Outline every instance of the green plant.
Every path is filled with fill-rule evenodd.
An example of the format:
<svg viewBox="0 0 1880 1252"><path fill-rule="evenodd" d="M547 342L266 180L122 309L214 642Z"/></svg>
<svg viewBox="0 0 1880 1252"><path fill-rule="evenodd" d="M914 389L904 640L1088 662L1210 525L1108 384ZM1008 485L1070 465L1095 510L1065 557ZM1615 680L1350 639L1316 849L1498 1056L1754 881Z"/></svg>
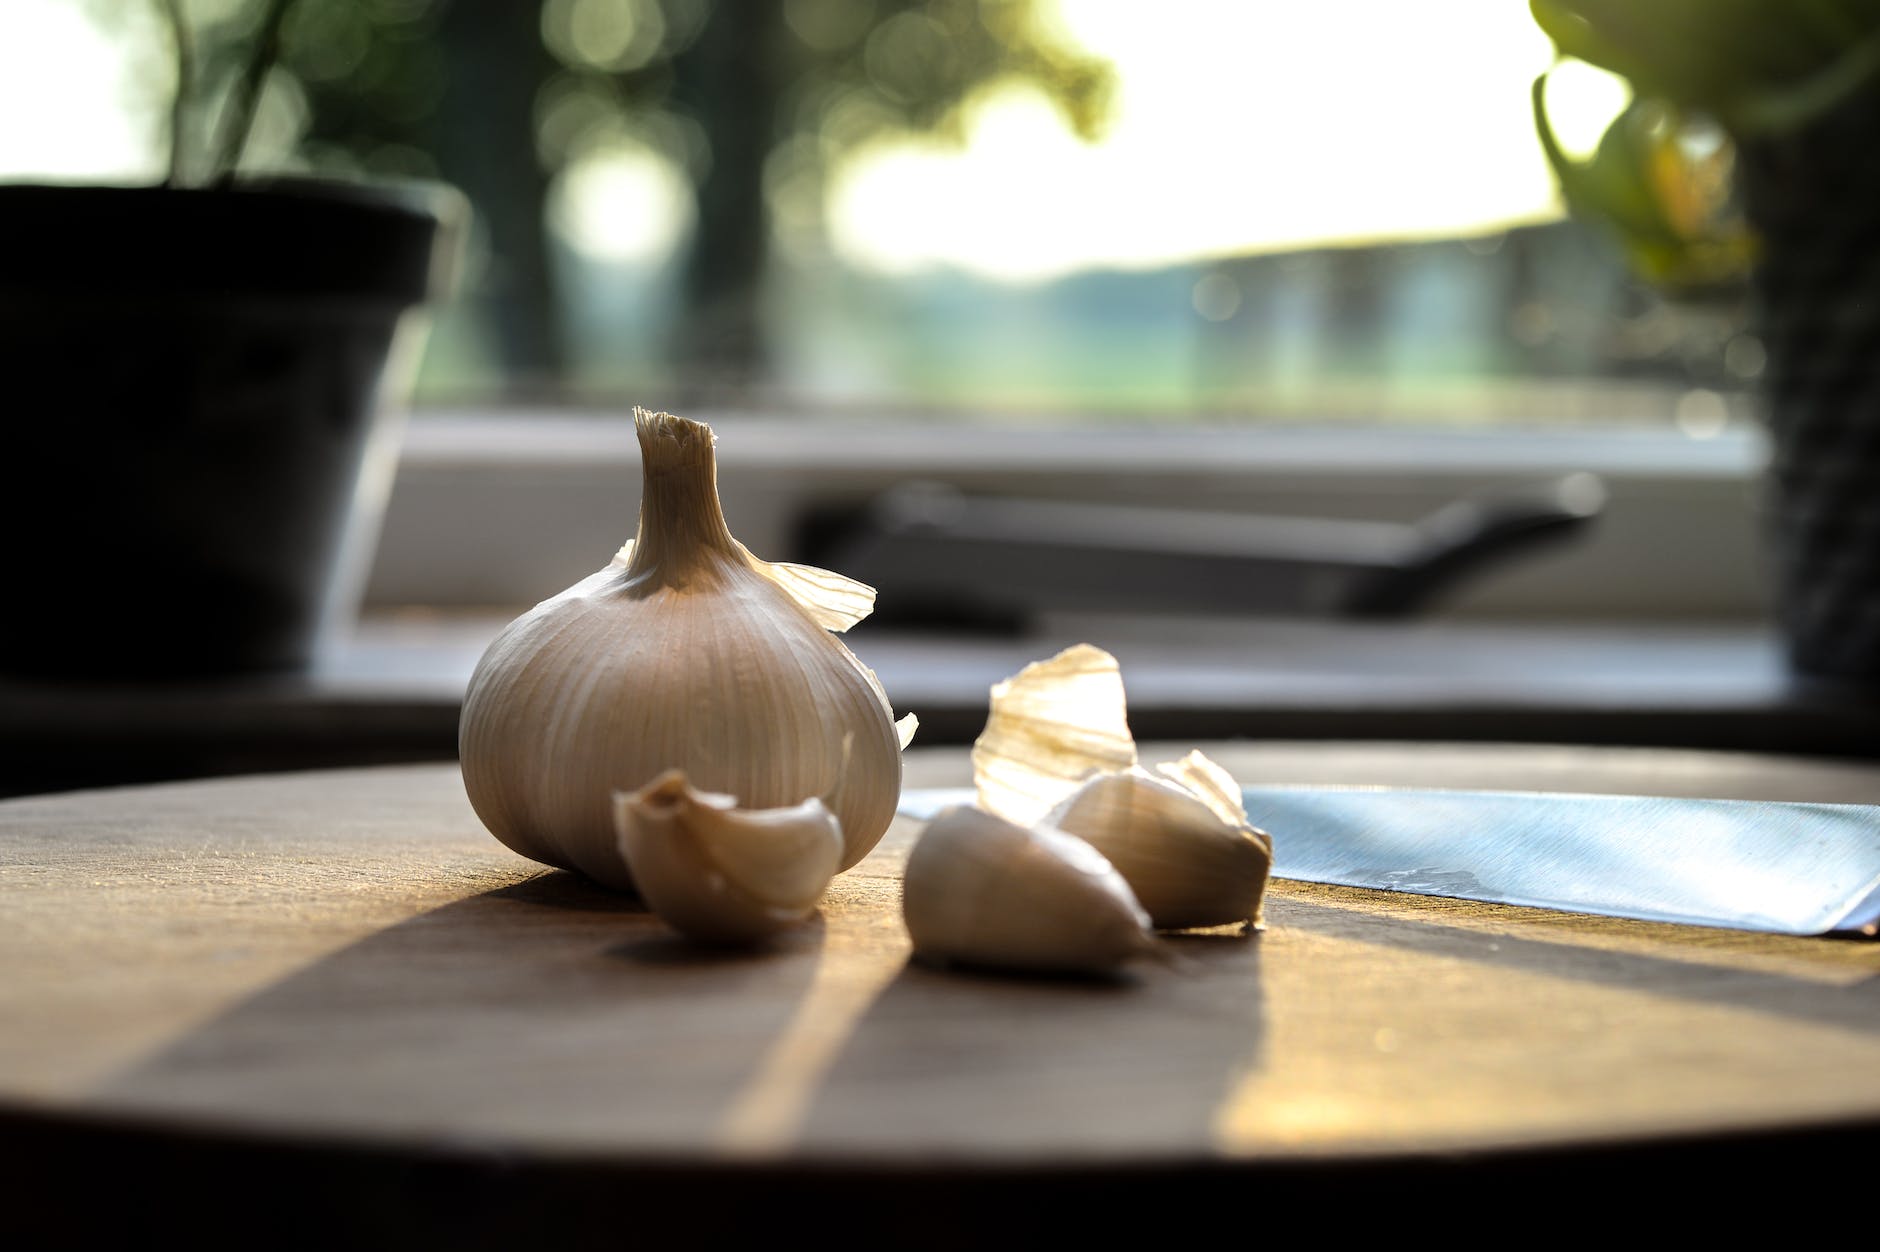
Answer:
<svg viewBox="0 0 1880 1252"><path fill-rule="evenodd" d="M169 112L170 157L166 185L177 186L223 183L233 179L240 168L268 74L280 57L281 30L296 0L267 0L249 36L215 118L198 123L209 111L208 77L203 72L196 39L184 11L184 0L156 0L171 39L176 79Z"/></svg>
<svg viewBox="0 0 1880 1252"><path fill-rule="evenodd" d="M1636 97L1607 130L1590 160L1576 162L1565 153L1548 119L1545 73L1533 85L1532 104L1537 133L1572 212L1608 226L1641 276L1675 292L1706 289L1739 279L1755 256L1756 243L1733 193L1732 165L1735 146L1793 130L1825 114L1880 77L1880 0L1530 0L1530 12L1564 58L1578 59L1620 75L1632 86Z"/></svg>

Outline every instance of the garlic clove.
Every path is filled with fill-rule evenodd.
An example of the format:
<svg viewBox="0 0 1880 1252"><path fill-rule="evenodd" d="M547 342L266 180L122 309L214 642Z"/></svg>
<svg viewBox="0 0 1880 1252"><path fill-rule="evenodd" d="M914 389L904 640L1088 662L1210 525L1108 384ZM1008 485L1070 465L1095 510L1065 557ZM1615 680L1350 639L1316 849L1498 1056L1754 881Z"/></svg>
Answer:
<svg viewBox="0 0 1880 1252"><path fill-rule="evenodd" d="M926 827L910 855L903 878L903 915L917 954L923 960L1046 973L1104 974L1155 949L1149 919L1120 874L1088 842L1045 827L1025 828L973 807L958 806L941 812Z"/></svg>
<svg viewBox="0 0 1880 1252"><path fill-rule="evenodd" d="M797 566L780 571L752 556L726 528L715 487L714 435L702 422L636 410L644 479L638 533L606 567L519 617L494 641L476 668L465 697L458 744L466 791L478 816L496 837L519 853L625 890L635 886L614 829L612 796L679 768L702 790L732 795L751 810L791 806L820 795L834 813L844 838L843 869L860 861L888 829L898 801L907 722L898 725L881 683L830 630L854 623L872 602L872 590L840 576Z"/></svg>
<svg viewBox="0 0 1880 1252"><path fill-rule="evenodd" d="M620 851L642 898L659 917L690 938L713 943L746 943L808 918L839 868L844 843L838 822L819 798L789 808L740 810L734 797L695 790L680 770L670 770L636 792L615 795L614 814Z"/></svg>
<svg viewBox="0 0 1880 1252"><path fill-rule="evenodd" d="M1051 811L1046 822L1085 840L1102 853L1126 880L1158 929L1181 929L1246 922L1259 926L1261 905L1272 862L1270 839L1241 820L1226 819L1211 802L1169 778L1136 769L1094 775ZM1196 752L1187 769L1206 778L1209 769L1227 775Z"/></svg>
<svg viewBox="0 0 1880 1252"><path fill-rule="evenodd" d="M1248 824L1237 781L1198 751L1158 767L1154 775L1140 768L1127 720L1125 694L1118 661L1106 651L1081 643L994 686L986 728L974 745L973 764L979 807L1025 825L1041 821L1092 842L1116 866L1160 929L1179 929L1246 921L1258 927L1272 859L1272 838Z"/></svg>
<svg viewBox="0 0 1880 1252"><path fill-rule="evenodd" d="M1226 824L1256 830L1251 826L1244 806L1243 793L1238 783L1227 771L1198 750L1192 750L1178 761L1158 763L1155 767L1156 771L1185 789L1206 805ZM1270 836L1257 832L1270 845Z"/></svg>
<svg viewBox="0 0 1880 1252"><path fill-rule="evenodd" d="M1037 821L1092 772L1126 769L1137 764L1136 746L1127 724L1124 692L1118 663L1112 655L1089 644L1077 644L1048 660L1032 664L992 688L988 721L971 752L979 808L1025 826Z"/></svg>

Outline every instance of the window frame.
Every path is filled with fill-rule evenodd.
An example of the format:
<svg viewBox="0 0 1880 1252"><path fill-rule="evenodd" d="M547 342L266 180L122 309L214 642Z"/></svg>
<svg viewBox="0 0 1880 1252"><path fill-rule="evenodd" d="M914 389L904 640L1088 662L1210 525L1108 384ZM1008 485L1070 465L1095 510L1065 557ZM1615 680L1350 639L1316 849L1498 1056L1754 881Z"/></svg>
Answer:
<svg viewBox="0 0 1880 1252"><path fill-rule="evenodd" d="M908 479L935 479L971 492L1313 517L1411 521L1459 497L1512 493L1567 473L1593 472L1608 489L1607 505L1586 541L1485 574L1440 606L1443 617L1740 621L1764 616L1768 599L1757 499L1766 446L1760 429L1743 422L1707 438L1645 425L1438 429L1346 424L1235 425L910 418L820 418L746 411L695 414L718 430L720 492L732 531L761 557L790 560L794 526L812 508L857 503ZM364 597L368 612L413 605L458 609L533 603L597 567L633 532L640 462L631 423L624 414L604 411L434 409L411 416Z"/></svg>

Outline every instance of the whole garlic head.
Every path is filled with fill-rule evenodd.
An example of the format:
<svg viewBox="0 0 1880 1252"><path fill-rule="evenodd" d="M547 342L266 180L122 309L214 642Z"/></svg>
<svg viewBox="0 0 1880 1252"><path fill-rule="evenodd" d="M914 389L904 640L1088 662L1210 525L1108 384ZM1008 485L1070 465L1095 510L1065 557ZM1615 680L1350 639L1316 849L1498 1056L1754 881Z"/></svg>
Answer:
<svg viewBox="0 0 1880 1252"><path fill-rule="evenodd" d="M844 836L840 868L852 866L871 850L892 821L901 781L900 751L913 729L911 717L897 725L880 683L834 635L871 610L873 590L830 572L758 561L729 534L716 493L713 432L705 425L671 415L635 410L644 474L638 533L610 565L519 617L490 645L471 678L460 721L460 754L466 790L480 819L498 839L521 854L626 890L635 885L614 828L614 792L635 791L675 768L702 790L730 795L746 810L794 806L824 796Z"/></svg>

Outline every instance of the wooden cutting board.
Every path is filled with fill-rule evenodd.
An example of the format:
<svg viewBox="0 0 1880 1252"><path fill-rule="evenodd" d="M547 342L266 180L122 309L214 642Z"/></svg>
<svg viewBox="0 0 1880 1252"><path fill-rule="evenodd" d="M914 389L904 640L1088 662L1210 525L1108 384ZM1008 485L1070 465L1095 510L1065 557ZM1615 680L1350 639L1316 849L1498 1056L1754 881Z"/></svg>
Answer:
<svg viewBox="0 0 1880 1252"><path fill-rule="evenodd" d="M898 909L898 875L917 827L899 822L865 863L838 879L819 918L756 953L705 951L674 935L633 901L513 856L479 827L451 765L244 778L9 801L0 812L0 1146L54 1171L98 1150L94 1133L120 1127L143 1145L228 1141L482 1159L690 1179L885 1172L915 1178L1251 1176L1304 1163L1521 1159L1523 1154L1880 1125L1880 945L1672 927L1278 882L1263 933L1207 932L1171 939L1169 960L1108 983L965 975L912 964ZM1530 748L1228 747L1215 754L1245 780L1539 787L1876 802L1874 769L1713 754ZM963 751L911 752L909 786L965 782Z"/></svg>

